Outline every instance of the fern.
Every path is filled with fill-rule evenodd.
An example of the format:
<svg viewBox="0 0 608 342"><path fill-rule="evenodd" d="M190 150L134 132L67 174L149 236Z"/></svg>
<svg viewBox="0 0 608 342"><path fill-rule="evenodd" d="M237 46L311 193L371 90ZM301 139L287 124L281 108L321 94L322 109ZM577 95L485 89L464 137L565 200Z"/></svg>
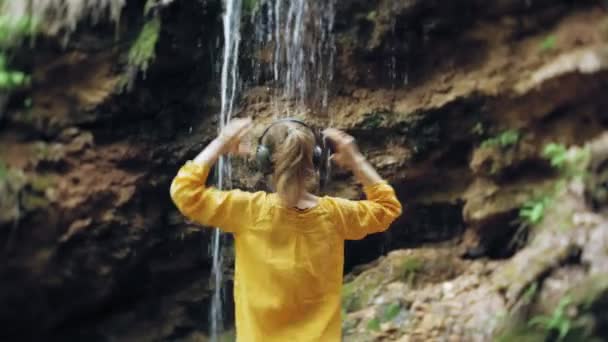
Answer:
<svg viewBox="0 0 608 342"><path fill-rule="evenodd" d="M554 331L558 333L558 341L563 341L569 332L572 326L572 323L568 316L566 311L568 307L572 302L571 297L567 296L560 301L558 305L550 316L544 316L544 315L533 317L528 324L533 327L539 327L547 331Z"/></svg>
<svg viewBox="0 0 608 342"><path fill-rule="evenodd" d="M568 160L567 149L563 144L550 143L543 148L542 156L550 161L550 165L558 169L562 169L566 164Z"/></svg>
<svg viewBox="0 0 608 342"><path fill-rule="evenodd" d="M134 67L138 70L145 72L148 68L150 64L155 58L155 51L161 28L161 21L160 17L155 17L144 24L144 25L138 37L132 47L129 49L128 60L129 65Z"/></svg>
<svg viewBox="0 0 608 342"><path fill-rule="evenodd" d="M567 178L584 177L587 175L586 167L590 157L590 150L587 148L573 148L569 150L567 147L561 144L553 143L549 143L544 148L541 155L550 162L551 166L559 170L562 175Z"/></svg>
<svg viewBox="0 0 608 342"><path fill-rule="evenodd" d="M519 218L529 225L535 225L539 223L544 219L545 211L550 204L550 199L546 196L543 197L526 201L520 209L519 212Z"/></svg>
<svg viewBox="0 0 608 342"><path fill-rule="evenodd" d="M481 147L485 148L496 147L506 148L515 145L519 142L520 136L519 131L515 130L507 130L497 135L496 137L490 138L482 142Z"/></svg>

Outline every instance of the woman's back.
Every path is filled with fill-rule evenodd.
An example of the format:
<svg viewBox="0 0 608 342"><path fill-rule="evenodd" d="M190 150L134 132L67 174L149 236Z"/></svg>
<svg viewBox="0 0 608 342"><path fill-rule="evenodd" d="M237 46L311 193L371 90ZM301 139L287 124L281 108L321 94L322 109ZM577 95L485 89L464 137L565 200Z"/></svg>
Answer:
<svg viewBox="0 0 608 342"><path fill-rule="evenodd" d="M341 336L341 324L340 309L344 247L344 239L360 239L368 234L385 230L401 214L401 206L395 195L393 188L373 173L368 179L363 176L367 200L353 201L330 197L319 197L315 205L304 210L297 209L289 205L280 195L261 192L251 193L238 190L222 191L205 185L212 164L206 158L198 158L193 162L188 162L180 169L171 186L171 195L179 210L190 219L205 225L218 227L234 235L236 255L235 278L236 329L238 341L253 342L293 341L298 342L329 341L339 341Z"/></svg>

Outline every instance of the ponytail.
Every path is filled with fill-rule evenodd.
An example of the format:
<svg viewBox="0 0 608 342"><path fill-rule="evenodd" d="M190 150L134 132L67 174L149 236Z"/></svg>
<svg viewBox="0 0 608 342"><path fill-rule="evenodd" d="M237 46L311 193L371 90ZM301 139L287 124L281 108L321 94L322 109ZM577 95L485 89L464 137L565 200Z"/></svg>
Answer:
<svg viewBox="0 0 608 342"><path fill-rule="evenodd" d="M314 180L315 175L313 161L313 150L315 142L315 137L309 130L300 128L293 124L289 123L285 123L280 125L267 136L269 145L273 146L273 152L272 159L274 168L273 177L274 186L280 198L287 206L292 207L296 206L299 199L305 192L310 190L310 187Z"/></svg>

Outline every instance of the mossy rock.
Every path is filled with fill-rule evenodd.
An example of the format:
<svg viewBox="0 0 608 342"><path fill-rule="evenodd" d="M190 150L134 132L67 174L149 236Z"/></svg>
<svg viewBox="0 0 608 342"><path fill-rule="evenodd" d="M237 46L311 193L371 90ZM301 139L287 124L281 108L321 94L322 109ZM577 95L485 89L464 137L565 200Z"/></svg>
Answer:
<svg viewBox="0 0 608 342"><path fill-rule="evenodd" d="M43 193L48 189L53 187L56 183L56 177L53 175L36 175L38 176L31 177L29 181L29 184L33 191L41 193Z"/></svg>
<svg viewBox="0 0 608 342"><path fill-rule="evenodd" d="M574 290L572 294L573 302L578 303L583 309L588 310L592 309L595 307L608 304L608 274L598 274L587 279ZM608 308L604 309L608 311Z"/></svg>
<svg viewBox="0 0 608 342"><path fill-rule="evenodd" d="M546 332L540 332L530 328L522 325L515 328L511 331L506 332L496 338L495 337L495 342L541 342L546 340L548 336Z"/></svg>
<svg viewBox="0 0 608 342"><path fill-rule="evenodd" d="M21 195L21 204L26 211L30 211L47 208L50 203L46 197L37 194L28 193Z"/></svg>
<svg viewBox="0 0 608 342"><path fill-rule="evenodd" d="M384 285L394 282L399 281L412 285L416 280L418 275L425 265L425 260L414 255L405 255L402 253L392 253L380 261L378 265L365 271L343 286L342 299L342 304L343 308L346 313L354 312L362 309L369 305L375 296L382 291Z"/></svg>
<svg viewBox="0 0 608 342"><path fill-rule="evenodd" d="M388 113L380 112L373 112L364 115L364 119L362 123L361 122L361 127L369 130L370 129L374 129L380 127L386 122L386 117L391 114Z"/></svg>

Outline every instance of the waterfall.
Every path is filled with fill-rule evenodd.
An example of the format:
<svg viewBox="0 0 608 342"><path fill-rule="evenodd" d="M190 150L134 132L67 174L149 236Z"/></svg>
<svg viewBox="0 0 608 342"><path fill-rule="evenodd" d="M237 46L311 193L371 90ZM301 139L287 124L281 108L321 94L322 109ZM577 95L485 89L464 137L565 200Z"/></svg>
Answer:
<svg viewBox="0 0 608 342"><path fill-rule="evenodd" d="M272 64L263 66L257 62L254 66L253 82L257 83L263 80L260 74L268 73L275 86L277 98L284 98L301 105L316 102L326 109L329 85L333 77L334 43L331 31L333 29L335 0L316 2L304 0L261 0L257 5L256 12L251 16L255 26L255 49L273 48ZM229 122L233 114L240 81L238 66L240 39L242 0L224 0L223 28L224 42L221 76L221 110L219 114L218 126L220 130ZM214 230L211 248L213 261L212 276L214 290L212 298L210 314L210 340L217 342L219 334L224 328L222 291L223 287L222 258L223 238L218 228ZM221 157L218 163L217 184L219 189L231 187L231 169L229 157Z"/></svg>
<svg viewBox="0 0 608 342"><path fill-rule="evenodd" d="M255 28L256 45L254 49L261 51L272 51L272 62L265 66L257 66L253 69L259 75L254 75L254 79L265 79L261 75L267 75L273 84L275 91L275 106L279 99L289 100L300 106L314 107L323 111L327 110L329 85L333 79L333 68L335 52L334 36L332 32L335 18L335 0L319 1L295 0L262 0L252 18ZM277 111L284 111L286 108L277 108Z"/></svg>
<svg viewBox="0 0 608 342"><path fill-rule="evenodd" d="M238 62L240 39L241 0L224 0L223 26L224 42L221 76L221 109L219 114L218 127L219 132L230 120L234 110L234 103L236 99L239 79L238 70ZM223 279L222 236L219 229L215 229L213 233L212 246L212 278L214 283L210 314L210 338L212 342L217 342L220 331L224 328L223 313L222 307L223 303L222 299ZM229 157L222 156L218 162L217 175L217 187L221 189L231 187L231 169Z"/></svg>

